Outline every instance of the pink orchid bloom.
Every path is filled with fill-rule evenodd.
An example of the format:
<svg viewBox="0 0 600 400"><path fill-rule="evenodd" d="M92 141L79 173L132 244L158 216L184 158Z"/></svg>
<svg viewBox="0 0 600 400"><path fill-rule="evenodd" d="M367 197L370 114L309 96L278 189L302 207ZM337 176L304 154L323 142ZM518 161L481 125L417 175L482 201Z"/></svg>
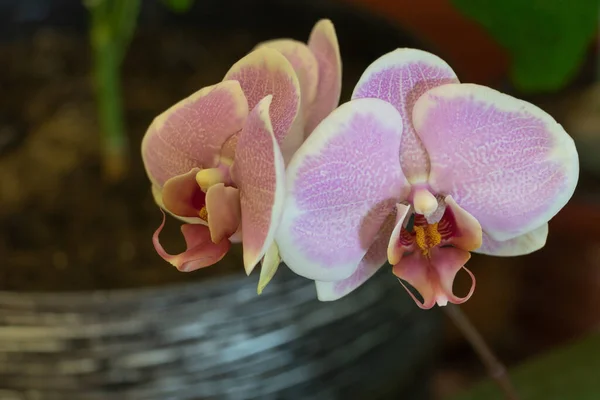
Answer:
<svg viewBox="0 0 600 400"><path fill-rule="evenodd" d="M369 66L356 86L351 101L341 106L321 122L292 158L287 169L287 192L283 218L276 236L282 258L293 271L315 281L320 300L335 300L349 293L368 279L388 260L393 266L393 273L421 293L422 303L412 296L421 308L465 302L473 292L476 282L471 272L472 288L465 297L457 297L452 290L455 274L464 267L472 252L502 256L522 255L537 250L545 244L549 221L567 202L573 194L578 178L578 157L573 141L555 120L536 106L480 85L460 84L454 72L443 60L427 52L410 49L398 49L382 57Z"/></svg>
<svg viewBox="0 0 600 400"><path fill-rule="evenodd" d="M232 66L222 82L202 89L176 104L155 119L149 128L142 142L142 156L156 203L164 210L185 222L181 229L187 245L185 252L174 255L167 253L159 242L159 235L165 223L165 218L153 237L154 246L160 256L182 271L191 271L214 264L226 254L232 242L243 242L244 267L249 274L261 259L269 266L265 271L267 281L280 263L274 236L282 214L286 155L294 152L303 141L306 133L338 105L341 88L341 64L335 31L330 21L322 20L315 25L307 45L291 40L279 40L263 44Z"/></svg>

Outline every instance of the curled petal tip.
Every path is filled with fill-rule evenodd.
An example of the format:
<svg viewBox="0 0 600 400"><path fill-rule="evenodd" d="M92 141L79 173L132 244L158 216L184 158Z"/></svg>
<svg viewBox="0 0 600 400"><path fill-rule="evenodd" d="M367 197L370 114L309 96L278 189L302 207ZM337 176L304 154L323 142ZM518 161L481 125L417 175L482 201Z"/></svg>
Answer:
<svg viewBox="0 0 600 400"><path fill-rule="evenodd" d="M461 304L467 301L474 293L476 282L474 275L464 265L471 256L468 252L455 248L435 248L431 254L431 259L427 259L418 253L414 253L402 259L400 263L394 266L393 271L403 286L418 306L423 309L430 309L436 304L442 306L448 303ZM463 297L456 296L453 292L453 284L455 276L460 269L464 269L468 274L472 282L469 292ZM417 290L424 301L419 301L403 282L403 280L409 283L413 288Z"/></svg>
<svg viewBox="0 0 600 400"><path fill-rule="evenodd" d="M189 272L215 264L223 258L229 249L231 243L227 240L224 240L219 243L215 244L210 240L210 233L208 227L203 225L189 224L185 224L180 228L185 240L187 248L184 252L174 255L168 254L160 243L159 238L160 233L164 227L166 220L166 216L162 209L163 218L162 222L153 235L152 241L156 251L162 258L183 272Z"/></svg>

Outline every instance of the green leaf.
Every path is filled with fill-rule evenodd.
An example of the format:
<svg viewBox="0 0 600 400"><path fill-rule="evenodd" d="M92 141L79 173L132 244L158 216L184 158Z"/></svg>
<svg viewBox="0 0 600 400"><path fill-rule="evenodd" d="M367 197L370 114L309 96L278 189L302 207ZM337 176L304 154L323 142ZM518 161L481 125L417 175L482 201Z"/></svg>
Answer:
<svg viewBox="0 0 600 400"><path fill-rule="evenodd" d="M468 17L480 23L497 42L508 50L512 58L510 76L517 89L527 92L555 91L565 86L576 74L583 60L597 29L600 0L452 0L453 4Z"/></svg>
<svg viewBox="0 0 600 400"><path fill-rule="evenodd" d="M163 0L164 4L168 7L174 12L179 13L184 13L188 11L192 6L194 2L194 0Z"/></svg>
<svg viewBox="0 0 600 400"><path fill-rule="evenodd" d="M510 371L511 377L521 400L600 400L600 334L594 334L567 347L557 350L526 363ZM503 396L497 386L490 380L486 380L472 389L452 399L453 400L502 400Z"/></svg>

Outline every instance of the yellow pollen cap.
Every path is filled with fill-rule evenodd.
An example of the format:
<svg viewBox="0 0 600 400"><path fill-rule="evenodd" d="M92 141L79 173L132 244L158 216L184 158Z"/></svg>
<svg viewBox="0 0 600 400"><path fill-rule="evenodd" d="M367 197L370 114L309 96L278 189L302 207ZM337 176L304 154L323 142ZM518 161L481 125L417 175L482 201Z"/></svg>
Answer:
<svg viewBox="0 0 600 400"><path fill-rule="evenodd" d="M206 207L207 206L203 206L199 212L199 217L206 222L208 222L208 213Z"/></svg>
<svg viewBox="0 0 600 400"><path fill-rule="evenodd" d="M415 241L418 246L426 257L429 253L429 250L434 247L441 243L442 237L438 230L438 223L428 224L425 226L414 226L415 234Z"/></svg>

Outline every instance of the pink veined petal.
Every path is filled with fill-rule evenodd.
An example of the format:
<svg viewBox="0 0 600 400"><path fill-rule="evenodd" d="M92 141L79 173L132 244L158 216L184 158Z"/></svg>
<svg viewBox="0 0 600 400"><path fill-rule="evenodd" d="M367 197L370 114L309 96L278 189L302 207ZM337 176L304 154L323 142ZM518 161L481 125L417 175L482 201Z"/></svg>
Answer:
<svg viewBox="0 0 600 400"><path fill-rule="evenodd" d="M200 210L205 204L205 194L198 185L196 181L196 175L200 168L194 168L184 174L175 176L166 181L162 190L162 206L170 213L177 217L187 217L198 218Z"/></svg>
<svg viewBox="0 0 600 400"><path fill-rule="evenodd" d="M315 56L318 64L318 82L315 99L309 111L308 118L305 129L305 136L310 135L317 125L338 106L340 100L342 80L342 65L338 41L333 23L330 20L324 19L317 22L310 35L308 43L309 48Z"/></svg>
<svg viewBox="0 0 600 400"><path fill-rule="evenodd" d="M403 246L401 242L401 237L403 230L403 226L406 221L406 217L408 216L411 209L410 206L402 204L397 204L396 219L395 225L391 233L388 244L387 253L388 262L392 265L397 264L406 250L406 246Z"/></svg>
<svg viewBox="0 0 600 400"><path fill-rule="evenodd" d="M398 277L401 284L419 307L423 309L430 309L435 305L437 297L437 278L429 265L429 260L424 257L418 250L401 258L398 264L393 266L393 274ZM402 280L407 281L411 286L417 290L423 299L423 302L419 301L407 287Z"/></svg>
<svg viewBox="0 0 600 400"><path fill-rule="evenodd" d="M278 144L282 145L298 115L300 106L300 88L297 76L290 62L278 51L270 48L263 47L251 52L232 66L225 76L224 80L237 80L241 86L248 102L248 106L250 110L255 108L259 102L267 96L272 95L272 103L269 109L270 119L274 134Z"/></svg>
<svg viewBox="0 0 600 400"><path fill-rule="evenodd" d="M504 241L497 241L493 239L488 235L484 233L481 247L475 250L476 253L498 256L518 256L528 254L541 249L545 245L548 234L548 223L545 223L540 227L517 237Z"/></svg>
<svg viewBox="0 0 600 400"><path fill-rule="evenodd" d="M396 213L392 212L384 223L375 240L359 264L357 269L350 277L343 280L331 282L321 281L315 281L318 299L322 301L333 301L345 296L359 287L375 274L386 262L387 254L387 247L391 233L394 228L396 219Z"/></svg>
<svg viewBox="0 0 600 400"><path fill-rule="evenodd" d="M475 289L476 283L474 275L464 266L471 257L470 253L461 249L453 247L438 247L431 250L431 263L435 269L439 278L440 291L437 298L437 304L441 306L446 305L448 301L454 304L461 304L467 301L472 295ZM462 268L468 273L472 281L471 288L465 297L457 297L453 292L453 283L457 274Z"/></svg>
<svg viewBox="0 0 600 400"><path fill-rule="evenodd" d="M234 81L225 81L216 85L202 89L176 104L160 115L152 122L142 141L142 157L148 175L153 184L160 187L170 178L189 172L193 168L210 168L217 164L221 147L229 137L241 129L248 113L248 106L240 85Z"/></svg>
<svg viewBox="0 0 600 400"><path fill-rule="evenodd" d="M400 158L403 171L410 183L426 182L430 166L427 153L413 126L412 119L412 109L418 98L429 89L447 83L458 82L456 75L449 65L440 58L422 50L403 48L391 52L381 57L371 64L364 72L354 90L352 98L379 98L388 102L395 106L402 116L404 129L402 138Z"/></svg>
<svg viewBox="0 0 600 400"><path fill-rule="evenodd" d="M257 48L264 47L276 50L282 54L291 64L298 78L300 87L301 97L300 107L298 111L298 115L291 127L285 139L281 144L282 153L284 157L284 161L288 161L303 142L305 135L305 129L306 119L311 106L315 99L318 80L318 65L315 57L306 44L301 42L289 39L279 39L260 44Z"/></svg>
<svg viewBox="0 0 600 400"><path fill-rule="evenodd" d="M479 221L484 232L495 240L504 241L524 234L542 225L554 216L566 203L573 194L578 178L578 156L573 141L556 121L545 112L533 105L483 86L471 84L448 84L431 89L418 100L413 109L413 123L428 152L431 162L430 184L433 190L453 196L457 203Z"/></svg>
<svg viewBox="0 0 600 400"><path fill-rule="evenodd" d="M275 232L282 216L285 191L285 168L280 150L277 144L269 117L269 108L272 98L271 94L259 102L249 115L245 126L240 134L237 149L236 157L233 167L234 174L240 193L242 228L243 256L245 269L248 275L264 255L274 240Z"/></svg>
<svg viewBox="0 0 600 400"><path fill-rule="evenodd" d="M443 220L450 220L453 229L452 236L447 242L465 251L472 251L481 247L482 241L482 230L478 221L471 215L459 206L458 205L451 196L446 196L445 200L444 200L447 207L446 213L448 213ZM443 227L443 221L440 221L440 226L437 227L443 237L444 235L442 231Z"/></svg>
<svg viewBox="0 0 600 400"><path fill-rule="evenodd" d="M239 131L237 133L229 137L223 145L221 151L220 158L221 162L225 162L230 164L234 161L239 135Z"/></svg>
<svg viewBox="0 0 600 400"><path fill-rule="evenodd" d="M226 187L223 183L219 183L210 187L206 194L206 209L208 216L208 226L210 230L211 239L214 243L218 243L225 238L228 238L234 234L240 225L241 220L240 199L239 189L232 187Z"/></svg>
<svg viewBox="0 0 600 400"><path fill-rule="evenodd" d="M187 245L187 249L180 254L172 255L166 252L159 241L159 236L165 224L165 215L163 211L163 220L161 224L154 234L152 239L155 249L160 256L179 270L183 272L189 272L212 265L221 260L230 248L230 242L225 239L216 244L211 241L209 229L206 225L190 224L186 224L182 225L181 230Z"/></svg>
<svg viewBox="0 0 600 400"><path fill-rule="evenodd" d="M409 188L398 161L398 153L402 131L402 121L396 110L386 102L376 99L362 99L344 104L328 116L304 143L292 159L287 169L287 192L284 215L276 238L283 261L297 274L319 281L333 281L347 278L352 275L374 240L386 218L409 192Z"/></svg>
<svg viewBox="0 0 600 400"><path fill-rule="evenodd" d="M436 304L443 306L450 302L456 304L461 304L470 298L475 288L475 279L473 275L464 265L470 257L469 252L453 247L437 247L431 250L431 259L427 258L417 251L402 258L400 262L393 267L393 273L399 278L402 285L420 308L425 309L430 309ZM454 295L452 287L455 276L462 267L472 279L472 285L468 294L461 298ZM407 282L418 291L424 302L419 301L406 286L402 280Z"/></svg>
<svg viewBox="0 0 600 400"><path fill-rule="evenodd" d="M301 97L302 109L306 111L315 99L317 89L318 77L318 65L317 60L306 44L292 39L278 39L265 42L258 45L257 48L266 47L279 51L291 64L298 78L301 91Z"/></svg>

